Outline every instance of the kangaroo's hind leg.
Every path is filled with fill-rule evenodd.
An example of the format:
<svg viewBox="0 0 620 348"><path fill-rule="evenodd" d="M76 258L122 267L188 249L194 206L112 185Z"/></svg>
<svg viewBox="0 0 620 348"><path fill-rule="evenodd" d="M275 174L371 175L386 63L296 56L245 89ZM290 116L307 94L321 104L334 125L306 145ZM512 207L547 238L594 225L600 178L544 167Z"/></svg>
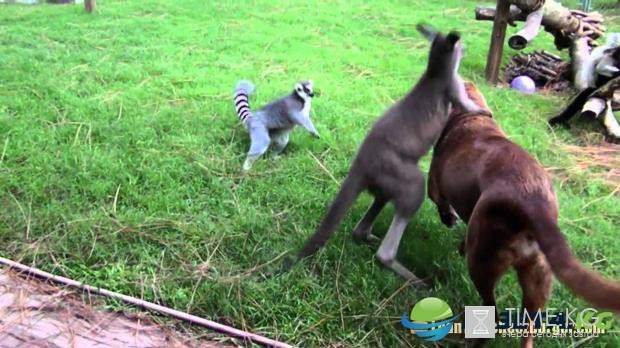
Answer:
<svg viewBox="0 0 620 348"><path fill-rule="evenodd" d="M391 269L398 274L418 286L423 287L427 286L421 279L399 262L396 258L401 239L410 219L422 204L425 194L425 182L423 174L415 167L413 177L409 178L406 183L400 182L392 186L394 195L393 203L396 211L391 226L383 239L379 248L376 254L377 259L385 266Z"/></svg>
<svg viewBox="0 0 620 348"><path fill-rule="evenodd" d="M266 152L269 147L270 143L270 137L267 128L262 125L253 126L249 127L249 131L251 142L250 148L247 155L246 159L243 165L243 172L248 172L251 168L254 162L262 155Z"/></svg>
<svg viewBox="0 0 620 348"><path fill-rule="evenodd" d="M372 234L372 227L375 220L387 202L384 198L376 197L374 201L367 211L362 219L358 223L355 228L353 232L353 236L356 240L370 242L381 240Z"/></svg>

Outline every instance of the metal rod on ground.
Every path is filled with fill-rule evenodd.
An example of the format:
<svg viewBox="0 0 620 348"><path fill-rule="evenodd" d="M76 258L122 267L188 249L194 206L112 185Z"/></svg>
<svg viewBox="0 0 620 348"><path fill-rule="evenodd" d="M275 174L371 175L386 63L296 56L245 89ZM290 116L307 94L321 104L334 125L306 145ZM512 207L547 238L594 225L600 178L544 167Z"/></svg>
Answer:
<svg viewBox="0 0 620 348"><path fill-rule="evenodd" d="M211 329L232 336L266 346L279 348L292 347L288 344L270 339L262 336L237 329L212 321L183 312L115 292L81 283L65 277L57 276L41 270L27 266L5 258L0 257L0 263L10 267L37 277L49 280L96 294L116 299L161 313Z"/></svg>

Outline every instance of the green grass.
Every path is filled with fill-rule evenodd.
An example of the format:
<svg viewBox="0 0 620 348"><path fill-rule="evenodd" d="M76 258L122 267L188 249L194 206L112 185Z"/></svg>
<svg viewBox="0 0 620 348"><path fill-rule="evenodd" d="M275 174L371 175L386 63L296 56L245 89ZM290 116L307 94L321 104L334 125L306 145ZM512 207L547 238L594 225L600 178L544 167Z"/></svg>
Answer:
<svg viewBox="0 0 620 348"><path fill-rule="evenodd" d="M483 74L491 24L473 21L474 1L315 1L308 5L300 2L130 1L99 0L97 14L87 16L80 6L0 6L0 254L60 274L183 310L301 346L421 346L423 341L410 335L399 323L400 316L425 296L437 296L447 301L455 311L481 303L457 251L465 226L450 231L441 224L429 200L412 220L401 247L400 258L421 276L431 276L435 286L430 292L404 287L402 280L373 261L373 248L353 243L349 233L371 200L367 195L359 200L330 243L317 256L284 275L259 283L249 271L301 246L316 227L339 187L330 174L339 182L346 175L350 161L368 129L382 111L411 87L425 67L428 45L413 28L421 19L444 29L459 28L468 47L460 72L479 84L504 131L548 167L567 167L573 159L559 150L557 144L578 142L573 132L549 130L544 121L562 105L562 97L547 95L526 96L485 85ZM252 79L258 86L253 108L289 91L296 80L311 77L322 94L313 104L313 119L323 137L317 141L301 130L294 131L290 145L279 160L260 159L246 179L238 175L249 141L230 104L233 85L240 78ZM577 256L585 263L611 278L620 278L619 238L620 204L610 188L582 173L556 186L561 212L560 224ZM521 292L512 273L496 289L500 307L518 306ZM588 306L556 282L550 307ZM618 336L607 335L588 343L598 347L618 346ZM571 340L538 339L538 347L565 347ZM381 234L387 229L393 211L386 209L375 228ZM551 48L551 38L543 32L533 48ZM497 339L494 346L515 346L517 341Z"/></svg>

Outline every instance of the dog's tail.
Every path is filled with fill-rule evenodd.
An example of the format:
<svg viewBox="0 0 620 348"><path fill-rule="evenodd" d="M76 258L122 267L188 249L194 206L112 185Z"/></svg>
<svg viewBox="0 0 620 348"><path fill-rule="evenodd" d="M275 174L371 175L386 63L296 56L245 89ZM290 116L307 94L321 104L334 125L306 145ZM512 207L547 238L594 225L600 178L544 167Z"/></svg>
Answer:
<svg viewBox="0 0 620 348"><path fill-rule="evenodd" d="M556 222L549 217L542 218L540 214L527 215L532 216L541 217L532 221L533 227L533 234L552 269L557 278L578 296L583 298L597 307L620 312L620 284L604 278L597 273L585 267L572 253L563 235Z"/></svg>
<svg viewBox="0 0 620 348"><path fill-rule="evenodd" d="M236 111L239 118L243 123L251 116L251 112L248 99L249 95L253 93L256 87L250 81L242 80L237 82L237 83L233 97Z"/></svg>
<svg viewBox="0 0 620 348"><path fill-rule="evenodd" d="M360 177L350 174L356 171L352 169L347 177L344 181L336 197L319 227L315 233L308 240L297 256L297 261L313 254L323 246L333 234L341 221L347 212L353 204L358 196L364 188L362 180Z"/></svg>

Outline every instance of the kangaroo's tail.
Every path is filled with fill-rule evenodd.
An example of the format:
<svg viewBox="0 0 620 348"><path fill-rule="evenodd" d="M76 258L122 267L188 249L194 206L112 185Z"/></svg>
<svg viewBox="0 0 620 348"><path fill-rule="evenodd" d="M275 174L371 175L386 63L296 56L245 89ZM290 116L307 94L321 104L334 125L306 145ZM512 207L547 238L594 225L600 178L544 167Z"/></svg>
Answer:
<svg viewBox="0 0 620 348"><path fill-rule="evenodd" d="M532 232L541 249L550 265L553 272L559 280L580 297L600 308L620 312L620 283L606 279L597 273L585 267L572 253L565 239L556 222L551 219L547 219L543 218L532 221L534 227Z"/></svg>
<svg viewBox="0 0 620 348"><path fill-rule="evenodd" d="M244 122L251 116L251 112L248 99L249 95L253 93L256 87L250 81L242 80L237 82L234 94L234 103L237 114L240 120Z"/></svg>
<svg viewBox="0 0 620 348"><path fill-rule="evenodd" d="M363 189L363 184L362 179L357 176L351 176L352 169L343 183L340 190L315 234L310 237L297 256L297 261L313 254L324 245L333 234L346 213L354 203L356 199Z"/></svg>

